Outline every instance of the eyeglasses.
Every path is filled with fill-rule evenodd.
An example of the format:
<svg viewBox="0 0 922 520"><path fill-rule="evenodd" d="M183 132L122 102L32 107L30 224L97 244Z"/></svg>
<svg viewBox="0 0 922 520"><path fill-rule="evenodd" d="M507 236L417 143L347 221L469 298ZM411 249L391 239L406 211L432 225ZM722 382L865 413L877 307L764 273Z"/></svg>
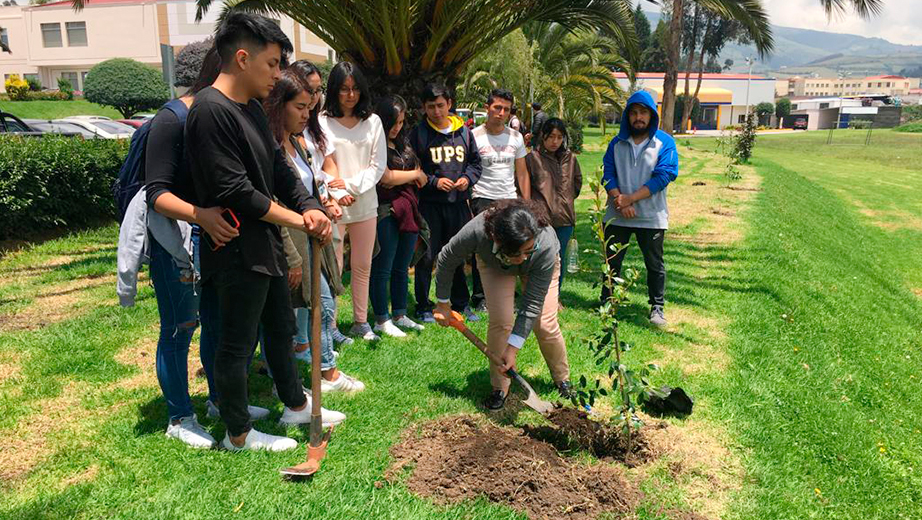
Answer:
<svg viewBox="0 0 922 520"><path fill-rule="evenodd" d="M348 95L352 93L359 94L361 93L359 88L357 87L341 87L338 92L342 95Z"/></svg>
<svg viewBox="0 0 922 520"><path fill-rule="evenodd" d="M518 259L524 257L526 261L536 252L539 246L538 241L536 240L531 250L524 252L520 252L511 255L501 252L498 245L494 242L492 250L494 254L503 264L510 265L513 259Z"/></svg>
<svg viewBox="0 0 922 520"><path fill-rule="evenodd" d="M311 96L313 96L326 93L326 89L323 85L314 89L312 89L308 88L304 90Z"/></svg>

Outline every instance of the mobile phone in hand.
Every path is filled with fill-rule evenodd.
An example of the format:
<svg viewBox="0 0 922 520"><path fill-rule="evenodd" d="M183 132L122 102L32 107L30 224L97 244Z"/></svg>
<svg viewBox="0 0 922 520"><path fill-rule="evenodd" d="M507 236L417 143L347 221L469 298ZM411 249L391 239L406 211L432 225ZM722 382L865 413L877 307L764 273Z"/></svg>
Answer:
<svg viewBox="0 0 922 520"><path fill-rule="evenodd" d="M225 221L232 227L239 230L240 225L239 221L234 213L229 207L223 210L221 214ZM212 251L216 251L222 246L215 243L206 231L203 235L206 242Z"/></svg>

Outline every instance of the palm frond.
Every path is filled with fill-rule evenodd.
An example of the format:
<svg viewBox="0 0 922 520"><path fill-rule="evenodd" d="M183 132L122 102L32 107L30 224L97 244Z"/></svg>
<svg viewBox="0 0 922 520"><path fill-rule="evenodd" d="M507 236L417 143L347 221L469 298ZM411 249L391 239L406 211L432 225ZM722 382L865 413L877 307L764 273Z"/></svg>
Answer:
<svg viewBox="0 0 922 520"><path fill-rule="evenodd" d="M761 57L764 57L771 53L774 47L774 41L770 22L761 0L695 0L700 6L726 19L739 21L746 29Z"/></svg>
<svg viewBox="0 0 922 520"><path fill-rule="evenodd" d="M820 2L826 12L828 17L832 18L835 15L842 15L846 13L849 7L860 17L864 19L868 19L881 13L883 6L883 0L820 0Z"/></svg>

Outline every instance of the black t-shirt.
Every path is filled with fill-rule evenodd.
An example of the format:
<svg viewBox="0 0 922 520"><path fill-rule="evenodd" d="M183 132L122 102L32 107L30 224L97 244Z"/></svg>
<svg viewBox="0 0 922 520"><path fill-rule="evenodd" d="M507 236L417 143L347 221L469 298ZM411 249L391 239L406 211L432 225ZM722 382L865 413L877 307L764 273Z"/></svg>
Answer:
<svg viewBox="0 0 922 520"><path fill-rule="evenodd" d="M170 192L186 202L192 203L196 200L193 182L183 155L183 141L184 137L183 126L174 112L168 109L161 109L151 121L145 153L143 176L147 191L147 202L152 208L155 200L164 193Z"/></svg>
<svg viewBox="0 0 922 520"><path fill-rule="evenodd" d="M232 209L240 223L239 236L217 251L203 246L201 256L203 278L208 278L216 269L242 268L273 276L284 276L287 272L287 264L278 225L260 220L268 211L273 196L298 213L323 208L318 200L308 193L269 130L267 118L260 104L252 99L247 105L234 102L212 87L208 87L197 94L188 116L185 131L185 151L194 185L197 206L206 207L218 206Z"/></svg>

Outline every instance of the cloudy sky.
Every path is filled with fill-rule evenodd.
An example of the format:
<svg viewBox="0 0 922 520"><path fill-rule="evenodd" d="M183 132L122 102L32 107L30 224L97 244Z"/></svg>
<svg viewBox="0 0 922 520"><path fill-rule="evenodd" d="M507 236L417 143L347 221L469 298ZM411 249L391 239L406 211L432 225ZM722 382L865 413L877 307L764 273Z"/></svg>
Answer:
<svg viewBox="0 0 922 520"><path fill-rule="evenodd" d="M893 43L912 45L922 45L922 0L884 0L884 9L881 15L869 21L864 21L851 13L845 16L828 20L818 0L763 0L768 10L772 23L776 25L833 32L855 34L870 37L881 37ZM643 2L645 10L657 10L650 2Z"/></svg>

